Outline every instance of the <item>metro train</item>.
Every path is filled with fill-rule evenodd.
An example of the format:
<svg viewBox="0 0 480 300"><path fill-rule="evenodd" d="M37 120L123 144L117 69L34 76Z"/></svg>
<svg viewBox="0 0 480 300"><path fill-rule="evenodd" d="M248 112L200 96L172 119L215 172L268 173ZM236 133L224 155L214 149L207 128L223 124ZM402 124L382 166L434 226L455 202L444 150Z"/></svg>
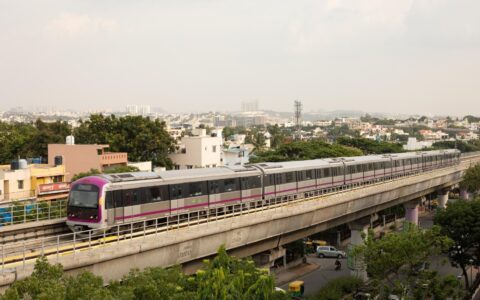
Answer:
<svg viewBox="0 0 480 300"><path fill-rule="evenodd" d="M246 209L320 195L331 191L361 184L368 184L388 178L410 175L457 164L460 158L460 151L453 150L445 150L378 155L298 161L261 163L241 166L165 171L160 173L140 172L96 175L79 179L71 185L67 209L67 225L75 232L91 229L105 231L113 226L141 221L146 221L162 218L175 218L187 214L200 216L209 213L225 213L239 209Z"/></svg>

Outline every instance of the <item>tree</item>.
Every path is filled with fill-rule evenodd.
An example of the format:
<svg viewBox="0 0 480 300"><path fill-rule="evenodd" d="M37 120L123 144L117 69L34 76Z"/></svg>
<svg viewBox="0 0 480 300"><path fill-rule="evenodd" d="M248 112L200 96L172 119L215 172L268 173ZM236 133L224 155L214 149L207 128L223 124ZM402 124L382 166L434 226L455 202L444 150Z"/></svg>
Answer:
<svg viewBox="0 0 480 300"><path fill-rule="evenodd" d="M449 254L450 260L454 266L459 266L462 270L465 280L465 285L468 289L469 285L467 270L468 265L480 266L480 200L474 201L457 201L449 204L447 208L438 212L434 219L435 223L441 226L441 232L453 240L454 244L449 250Z"/></svg>
<svg viewBox="0 0 480 300"><path fill-rule="evenodd" d="M258 269L250 259L238 259L227 255L226 249L222 246L213 260L206 260L202 269L192 276L185 275L180 266L165 269L157 267L147 268L143 271L134 269L120 281L112 281L106 288L101 277L96 276L89 272L84 272L76 276L66 276L61 265L52 265L44 258L38 258L33 274L27 278L13 283L0 298L5 300L18 299L78 299L111 300L115 299L136 300L164 299L169 300L218 300L247 300L251 299L270 300L288 299L286 294L276 292L273 277L264 270Z"/></svg>
<svg viewBox="0 0 480 300"><path fill-rule="evenodd" d="M171 168L173 164L167 155L174 150L175 146L174 141L165 129L165 123L158 120L151 120L147 117L137 116L129 116L117 118L113 115L106 117L100 114L96 115L90 115L90 120L80 122L80 126L75 129L75 135L78 143L91 144L109 144L112 151L117 152L127 152L131 161L152 161L154 166L163 166Z"/></svg>
<svg viewBox="0 0 480 300"><path fill-rule="evenodd" d="M71 180L73 182L79 179L90 176L101 174L101 172L99 170L95 169L90 169L90 171L84 172L79 173L74 175Z"/></svg>
<svg viewBox="0 0 480 300"><path fill-rule="evenodd" d="M397 153L404 152L401 144L395 143L391 143L383 141L379 142L364 138L339 137L336 142L341 145L357 148L363 151L364 154L378 154L393 153Z"/></svg>
<svg viewBox="0 0 480 300"><path fill-rule="evenodd" d="M22 123L18 122L12 123L8 123L0 122L0 163L8 163L18 157L39 157L46 158L48 154L47 145L51 143L63 143L66 136L70 134L71 130L71 126L67 123L62 121L58 121L51 123L46 123L38 119L35 123Z"/></svg>
<svg viewBox="0 0 480 300"><path fill-rule="evenodd" d="M277 149L257 152L255 157L251 157L250 162L255 163L268 161L273 162L297 160L307 160L334 157L339 157L358 156L363 154L361 150L336 144L329 144L320 140L312 140L308 141L296 141L286 144L281 145Z"/></svg>
<svg viewBox="0 0 480 300"><path fill-rule="evenodd" d="M463 179L460 183L460 188L465 189L469 192L474 193L480 190L480 164L475 164L477 165L471 166L465 171L465 172Z"/></svg>
<svg viewBox="0 0 480 300"><path fill-rule="evenodd" d="M362 257L365 264L367 273L372 280L374 286L382 297L387 298L389 294L399 294L403 297L413 294L418 293L418 289L427 294L436 298L443 298L438 294L445 291L439 291L434 287L445 279L434 272L426 270L418 271L418 266L423 263L431 256L439 254L447 249L452 245L452 241L448 238L441 235L439 226L428 230L420 230L415 225L410 225L402 232L389 233L380 239L374 239L371 232L367 238L364 245L358 246L354 248L353 255L356 257Z"/></svg>

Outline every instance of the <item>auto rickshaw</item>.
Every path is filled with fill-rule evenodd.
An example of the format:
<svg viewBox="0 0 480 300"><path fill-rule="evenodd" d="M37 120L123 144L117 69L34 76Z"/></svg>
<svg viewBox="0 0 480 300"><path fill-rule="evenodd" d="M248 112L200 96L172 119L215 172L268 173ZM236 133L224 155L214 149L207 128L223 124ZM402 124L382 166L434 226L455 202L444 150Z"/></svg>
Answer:
<svg viewBox="0 0 480 300"><path fill-rule="evenodd" d="M318 246L322 246L327 245L327 242L323 240L311 240L309 239L304 242L304 243L306 247L306 253L315 253Z"/></svg>
<svg viewBox="0 0 480 300"><path fill-rule="evenodd" d="M304 282L302 281L297 280L289 283L289 292L293 299L302 299L304 292Z"/></svg>

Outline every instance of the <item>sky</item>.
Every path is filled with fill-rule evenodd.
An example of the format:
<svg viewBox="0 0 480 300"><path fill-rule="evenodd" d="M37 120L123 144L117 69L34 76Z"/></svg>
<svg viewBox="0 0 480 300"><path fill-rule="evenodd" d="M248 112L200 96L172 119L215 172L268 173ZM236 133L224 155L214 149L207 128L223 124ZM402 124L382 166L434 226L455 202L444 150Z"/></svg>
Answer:
<svg viewBox="0 0 480 300"><path fill-rule="evenodd" d="M111 108L121 110L128 104L150 105L172 112L234 111L240 109L241 101L258 100L262 109L292 112L294 99L302 100L305 111L334 110L356 110L408 114L480 114L480 0L243 0L0 0L0 108L49 106L82 110Z"/></svg>

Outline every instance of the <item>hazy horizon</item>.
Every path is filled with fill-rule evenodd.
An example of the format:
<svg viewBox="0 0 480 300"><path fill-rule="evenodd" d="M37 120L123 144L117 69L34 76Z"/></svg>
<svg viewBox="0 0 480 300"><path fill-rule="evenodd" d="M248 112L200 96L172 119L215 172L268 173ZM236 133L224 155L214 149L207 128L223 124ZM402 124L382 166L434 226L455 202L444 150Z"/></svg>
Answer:
<svg viewBox="0 0 480 300"><path fill-rule="evenodd" d="M261 109L292 112L294 99L302 100L306 112L314 111L351 110L417 115L480 115L479 103L480 99L480 1L428 0L402 0L248 1L150 1L77 0L15 1L0 0L0 100L2 108L52 106L64 109L89 110L111 108L121 110L128 104L148 105L161 108L168 112L239 111L241 101L259 100Z"/></svg>

